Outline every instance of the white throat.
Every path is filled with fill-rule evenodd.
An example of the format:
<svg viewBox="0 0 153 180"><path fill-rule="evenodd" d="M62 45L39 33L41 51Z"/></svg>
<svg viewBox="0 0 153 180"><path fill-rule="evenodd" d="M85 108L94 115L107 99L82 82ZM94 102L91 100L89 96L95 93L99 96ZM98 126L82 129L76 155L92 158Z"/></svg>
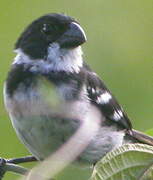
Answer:
<svg viewBox="0 0 153 180"><path fill-rule="evenodd" d="M79 73L81 66L82 68L83 63L81 46L78 47L73 49L61 49L58 43L52 43L48 48L48 55L46 59L47 60L39 59L32 59L27 55L20 49L15 50L16 53L17 51L17 55L14 60L13 64L24 64L25 68L27 67L31 67L28 69L32 72L49 73L47 72L54 71L58 71L72 72Z"/></svg>

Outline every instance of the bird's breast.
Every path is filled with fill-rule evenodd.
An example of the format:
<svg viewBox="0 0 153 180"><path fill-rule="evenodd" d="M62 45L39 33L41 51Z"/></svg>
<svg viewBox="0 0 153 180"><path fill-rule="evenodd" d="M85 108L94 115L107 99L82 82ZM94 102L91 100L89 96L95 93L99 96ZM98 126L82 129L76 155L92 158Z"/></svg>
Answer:
<svg viewBox="0 0 153 180"><path fill-rule="evenodd" d="M36 87L32 85L27 88L22 82L11 97L6 94L7 90L4 90L6 107L9 113L13 126L16 130L17 134L21 140L27 147L38 159L42 159L50 154L51 152L56 150L61 145L70 137L71 137L76 130L79 126L81 121L87 110L87 102L80 100L72 100L76 90L72 86L70 87L65 84L61 84L60 86L56 86L43 81L43 85L39 82Z"/></svg>

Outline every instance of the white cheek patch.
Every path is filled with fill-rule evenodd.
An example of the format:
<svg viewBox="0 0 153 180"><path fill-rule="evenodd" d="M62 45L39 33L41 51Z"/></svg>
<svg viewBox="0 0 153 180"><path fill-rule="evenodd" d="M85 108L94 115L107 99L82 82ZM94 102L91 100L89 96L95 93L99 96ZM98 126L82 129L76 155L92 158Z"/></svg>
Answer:
<svg viewBox="0 0 153 180"><path fill-rule="evenodd" d="M111 94L110 93L106 91L107 92L105 92L102 94L97 98L97 102L101 104L105 104L109 103L109 102L112 98Z"/></svg>
<svg viewBox="0 0 153 180"><path fill-rule="evenodd" d="M63 71L73 73L73 72L78 73L80 72L80 68L83 66L82 51L80 46L76 48L72 49L61 49L58 43L52 43L48 48L48 55L46 60L42 59L32 59L20 49L15 50L16 53L17 51L17 55L14 60L13 64L23 64L25 68L30 67L29 70L32 72L37 73L48 73L52 71Z"/></svg>
<svg viewBox="0 0 153 180"><path fill-rule="evenodd" d="M112 118L116 121L119 121L123 116L123 114L121 110L116 110L118 111L115 111Z"/></svg>

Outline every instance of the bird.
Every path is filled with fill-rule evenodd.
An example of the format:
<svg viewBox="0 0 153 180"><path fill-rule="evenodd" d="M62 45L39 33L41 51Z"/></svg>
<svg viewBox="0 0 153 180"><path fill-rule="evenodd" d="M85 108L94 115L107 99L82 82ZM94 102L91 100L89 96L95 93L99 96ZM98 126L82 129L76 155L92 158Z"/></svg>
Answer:
<svg viewBox="0 0 153 180"><path fill-rule="evenodd" d="M35 20L25 28L16 42L14 50L17 55L14 59L4 85L4 98L5 106L18 137L31 153L39 160L43 160L48 156L54 152L73 135L80 126L87 114L92 111L92 105L101 113L100 126L96 134L92 139L90 143L78 157L79 161L87 163L94 164L112 150L126 143L136 143L136 142L148 144L153 146L153 138L138 131L133 129L130 119L111 92L100 78L89 66L85 61L83 56L82 45L87 42L86 34L80 24L76 19L64 14L52 13L41 16Z"/></svg>

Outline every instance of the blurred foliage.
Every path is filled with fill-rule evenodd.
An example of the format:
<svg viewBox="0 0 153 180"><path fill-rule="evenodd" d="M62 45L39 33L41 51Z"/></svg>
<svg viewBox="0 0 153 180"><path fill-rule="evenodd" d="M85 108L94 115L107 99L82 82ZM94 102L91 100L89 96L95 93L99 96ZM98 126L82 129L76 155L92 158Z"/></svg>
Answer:
<svg viewBox="0 0 153 180"><path fill-rule="evenodd" d="M145 131L145 133L151 136L153 136L153 128L151 129L147 129L149 130Z"/></svg>
<svg viewBox="0 0 153 180"><path fill-rule="evenodd" d="M149 180L153 179L153 147L145 144L126 144L110 152L103 158L98 162L94 168L91 180L141 180Z"/></svg>
<svg viewBox="0 0 153 180"><path fill-rule="evenodd" d="M46 13L53 12L65 13L78 19L87 34L88 41L83 47L86 60L97 73L103 78L107 85L112 91L126 110L132 120L134 128L141 130L145 130L153 127L153 115L152 111L153 107L153 87L152 83L153 57L153 10L153 1L149 0L145 1L141 0L115 0L117 1L111 0L106 1L102 0L96 0L92 1L86 0L82 1L82 0L73 1L67 0L31 0L13 0L15 1L6 0L1 2L0 10L1 14L0 19L1 24L0 33L0 57L1 61L0 80L0 99L0 132L1 152L0 156L9 158L12 157L24 156L28 153L23 145L18 140L12 127L8 116L4 109L3 100L3 95L2 91L4 81L10 65L15 54L11 53L16 40L26 25L30 23L34 19ZM17 177L9 174L4 178L7 180L11 180ZM66 174L62 179L73 179L69 177L71 176L74 178L73 174ZM86 179L81 177L78 173L78 179ZM64 178L66 175L70 178Z"/></svg>

